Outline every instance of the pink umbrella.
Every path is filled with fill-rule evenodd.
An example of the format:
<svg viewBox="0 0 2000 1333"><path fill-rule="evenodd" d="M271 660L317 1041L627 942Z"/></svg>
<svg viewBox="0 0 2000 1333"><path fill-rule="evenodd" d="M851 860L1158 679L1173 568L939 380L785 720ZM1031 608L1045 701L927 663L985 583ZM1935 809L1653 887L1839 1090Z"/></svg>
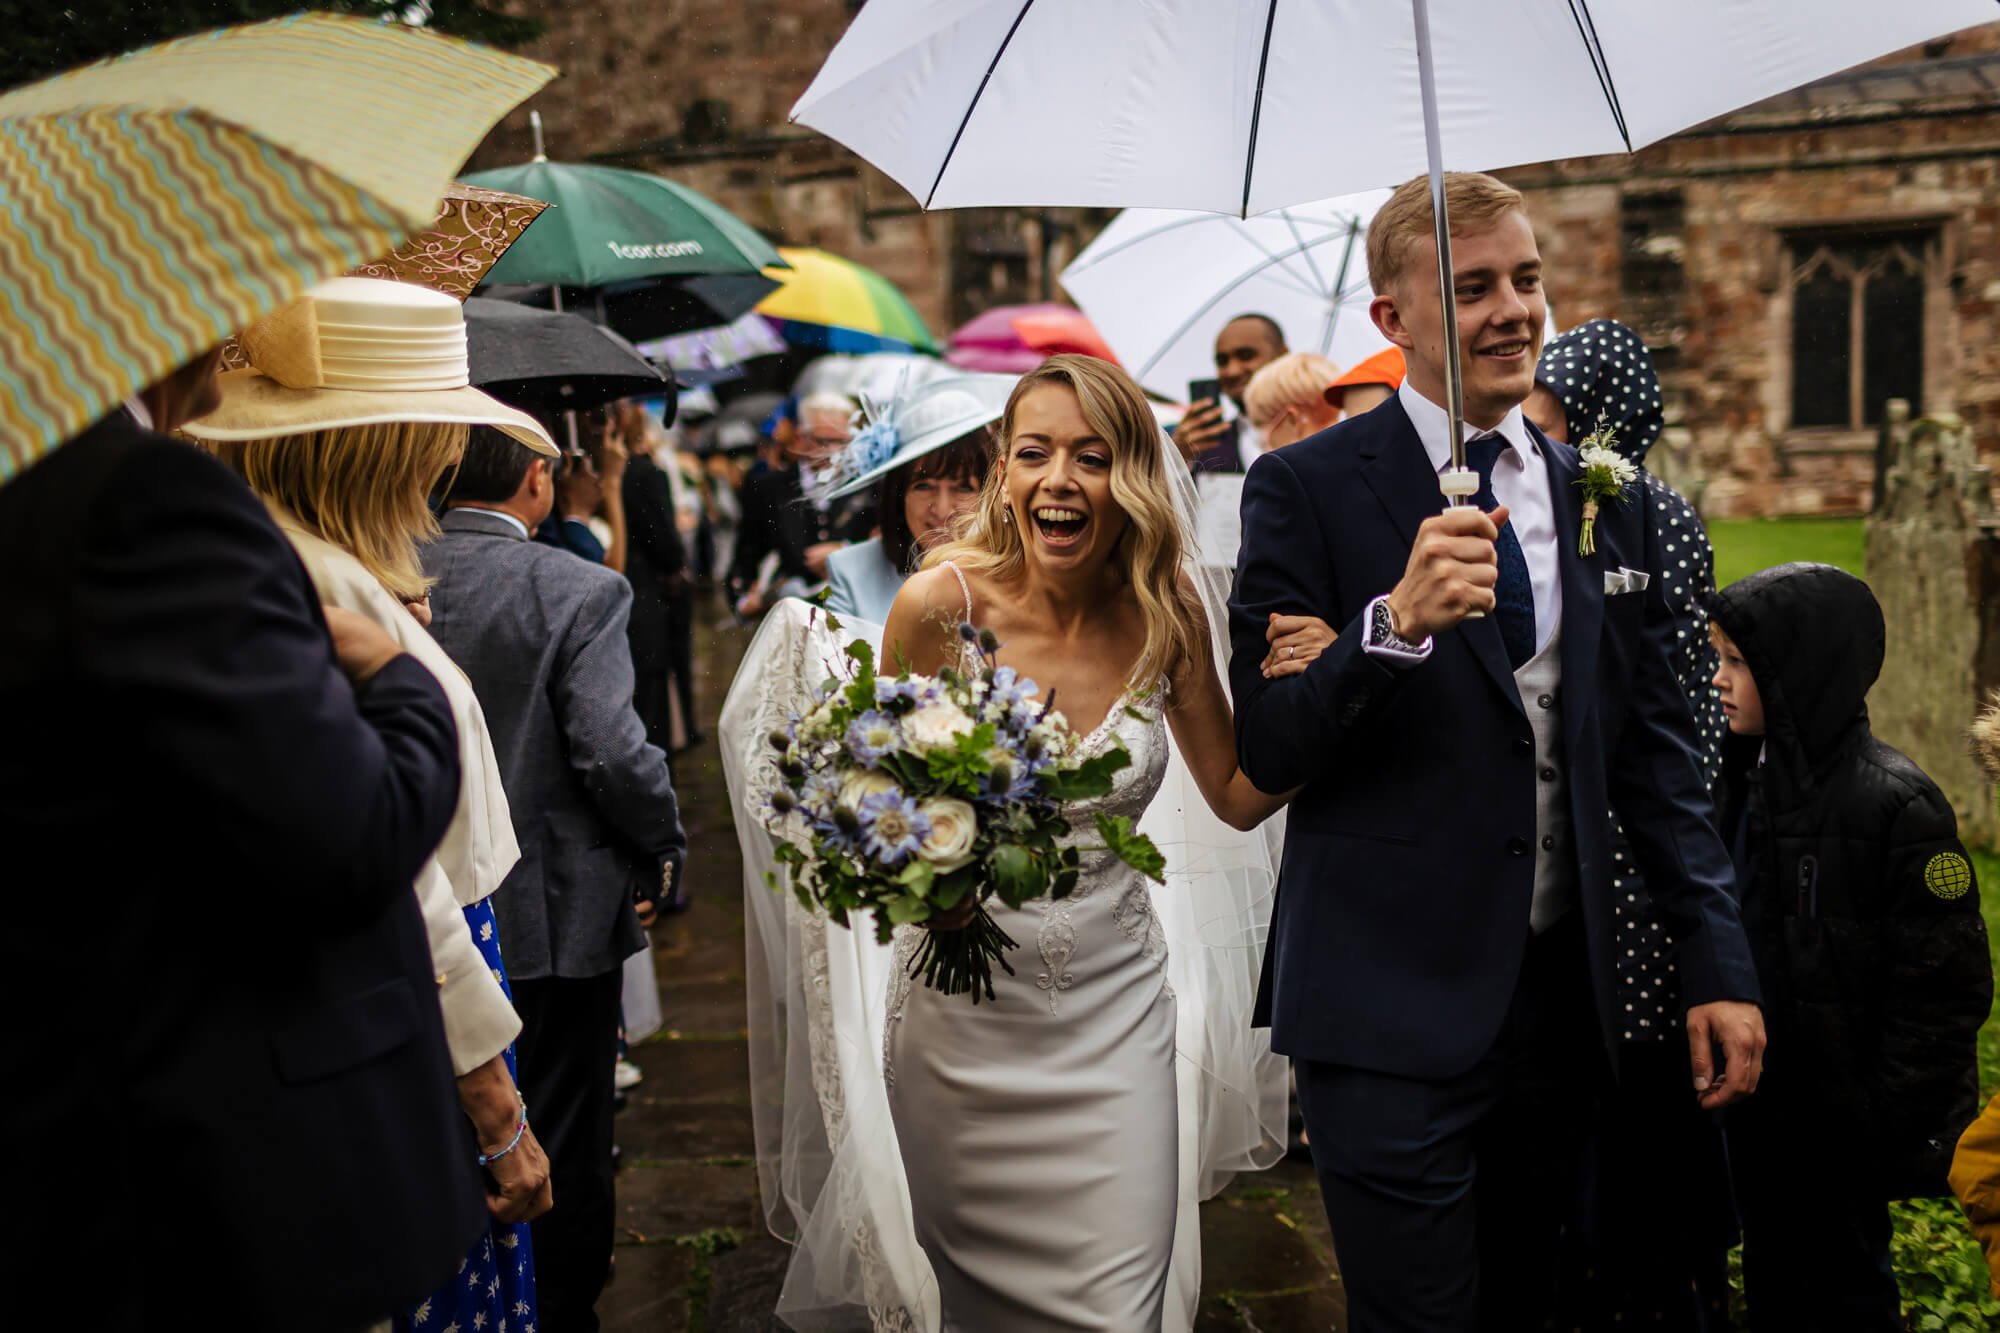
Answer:
<svg viewBox="0 0 2000 1333"><path fill-rule="evenodd" d="M1018 374L1034 368L1050 355L1069 352L1094 356L1116 364L1117 359L1089 319L1072 307L1054 304L995 306L961 327L950 337L944 359L960 368L974 371Z"/></svg>

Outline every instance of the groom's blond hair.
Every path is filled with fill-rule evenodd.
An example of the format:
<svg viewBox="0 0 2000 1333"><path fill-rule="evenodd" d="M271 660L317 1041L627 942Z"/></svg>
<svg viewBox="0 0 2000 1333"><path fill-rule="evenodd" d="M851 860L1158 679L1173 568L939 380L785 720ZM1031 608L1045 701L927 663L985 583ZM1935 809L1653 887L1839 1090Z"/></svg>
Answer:
<svg viewBox="0 0 2000 1333"><path fill-rule="evenodd" d="M1367 261L1372 290L1380 296L1404 278L1413 251L1434 235L1435 224L1428 178L1420 175L1399 186L1368 223L1366 242ZM1448 172L1444 178L1446 208L1452 236L1472 235L1487 229L1510 210L1526 211L1523 194L1491 176L1482 173Z"/></svg>

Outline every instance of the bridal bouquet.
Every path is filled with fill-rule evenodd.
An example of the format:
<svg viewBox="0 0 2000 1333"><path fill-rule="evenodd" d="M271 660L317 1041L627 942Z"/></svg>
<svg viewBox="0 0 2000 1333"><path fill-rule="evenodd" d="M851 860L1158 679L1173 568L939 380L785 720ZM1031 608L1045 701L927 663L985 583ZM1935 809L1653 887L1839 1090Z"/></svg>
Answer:
<svg viewBox="0 0 2000 1333"><path fill-rule="evenodd" d="M933 990L993 999L993 962L1013 974L1003 954L1016 946L985 908L992 897L1014 908L1041 897L1065 898L1078 884L1080 848L1059 842L1071 830L1062 812L1065 803L1106 795L1130 756L1115 742L1087 756L1054 703L1035 700L1036 684L994 661L998 645L991 633L961 624L959 634L979 648L983 666L970 674L946 668L934 676L877 674L872 647L860 639L847 646L848 674L825 681L810 709L767 739L779 753L780 785L768 802L775 833L795 819L804 829L803 843L780 837L776 855L802 905L848 927L854 911L872 910L878 938L887 944L896 925L932 920L971 903L972 919L960 929L933 928L911 967ZM1094 821L1105 850L1157 881L1165 874L1162 854L1128 819L1099 813Z"/></svg>

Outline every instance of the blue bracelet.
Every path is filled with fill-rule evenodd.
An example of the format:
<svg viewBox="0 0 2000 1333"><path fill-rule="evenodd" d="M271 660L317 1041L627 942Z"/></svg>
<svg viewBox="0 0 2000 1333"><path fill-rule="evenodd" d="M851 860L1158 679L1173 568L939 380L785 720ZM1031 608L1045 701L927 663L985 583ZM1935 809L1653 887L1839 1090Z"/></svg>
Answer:
<svg viewBox="0 0 2000 1333"><path fill-rule="evenodd" d="M512 1140L503 1148L490 1154L482 1153L478 1156L478 1164L483 1168L515 1151L524 1137L528 1125L524 1098L521 1103L519 1119Z"/></svg>

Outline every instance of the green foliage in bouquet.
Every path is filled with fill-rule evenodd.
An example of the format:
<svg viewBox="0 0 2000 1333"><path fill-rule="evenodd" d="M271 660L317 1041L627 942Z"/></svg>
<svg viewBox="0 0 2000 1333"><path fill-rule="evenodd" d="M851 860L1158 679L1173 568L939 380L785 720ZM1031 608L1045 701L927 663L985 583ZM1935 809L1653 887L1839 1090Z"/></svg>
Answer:
<svg viewBox="0 0 2000 1333"><path fill-rule="evenodd" d="M912 962L912 973L944 993L993 999L992 963L1013 974L1004 954L1016 946L986 909L994 899L1013 909L1040 898L1064 899L1077 887L1084 851L1104 851L1157 881L1164 878L1164 857L1125 817L1095 815L1101 847L1076 846L1064 807L1105 796L1131 757L1115 741L1087 753L1052 701L1035 699L1037 686L997 662L994 635L962 624L960 635L978 649L980 665L970 672L947 668L930 678L904 670L892 679L878 671L871 645L857 640L846 647L849 674L825 681L812 708L770 736L782 785L769 799L773 831L780 835L776 856L802 906L851 928L855 911L872 911L877 937L886 944L897 926L948 920L932 930Z"/></svg>

